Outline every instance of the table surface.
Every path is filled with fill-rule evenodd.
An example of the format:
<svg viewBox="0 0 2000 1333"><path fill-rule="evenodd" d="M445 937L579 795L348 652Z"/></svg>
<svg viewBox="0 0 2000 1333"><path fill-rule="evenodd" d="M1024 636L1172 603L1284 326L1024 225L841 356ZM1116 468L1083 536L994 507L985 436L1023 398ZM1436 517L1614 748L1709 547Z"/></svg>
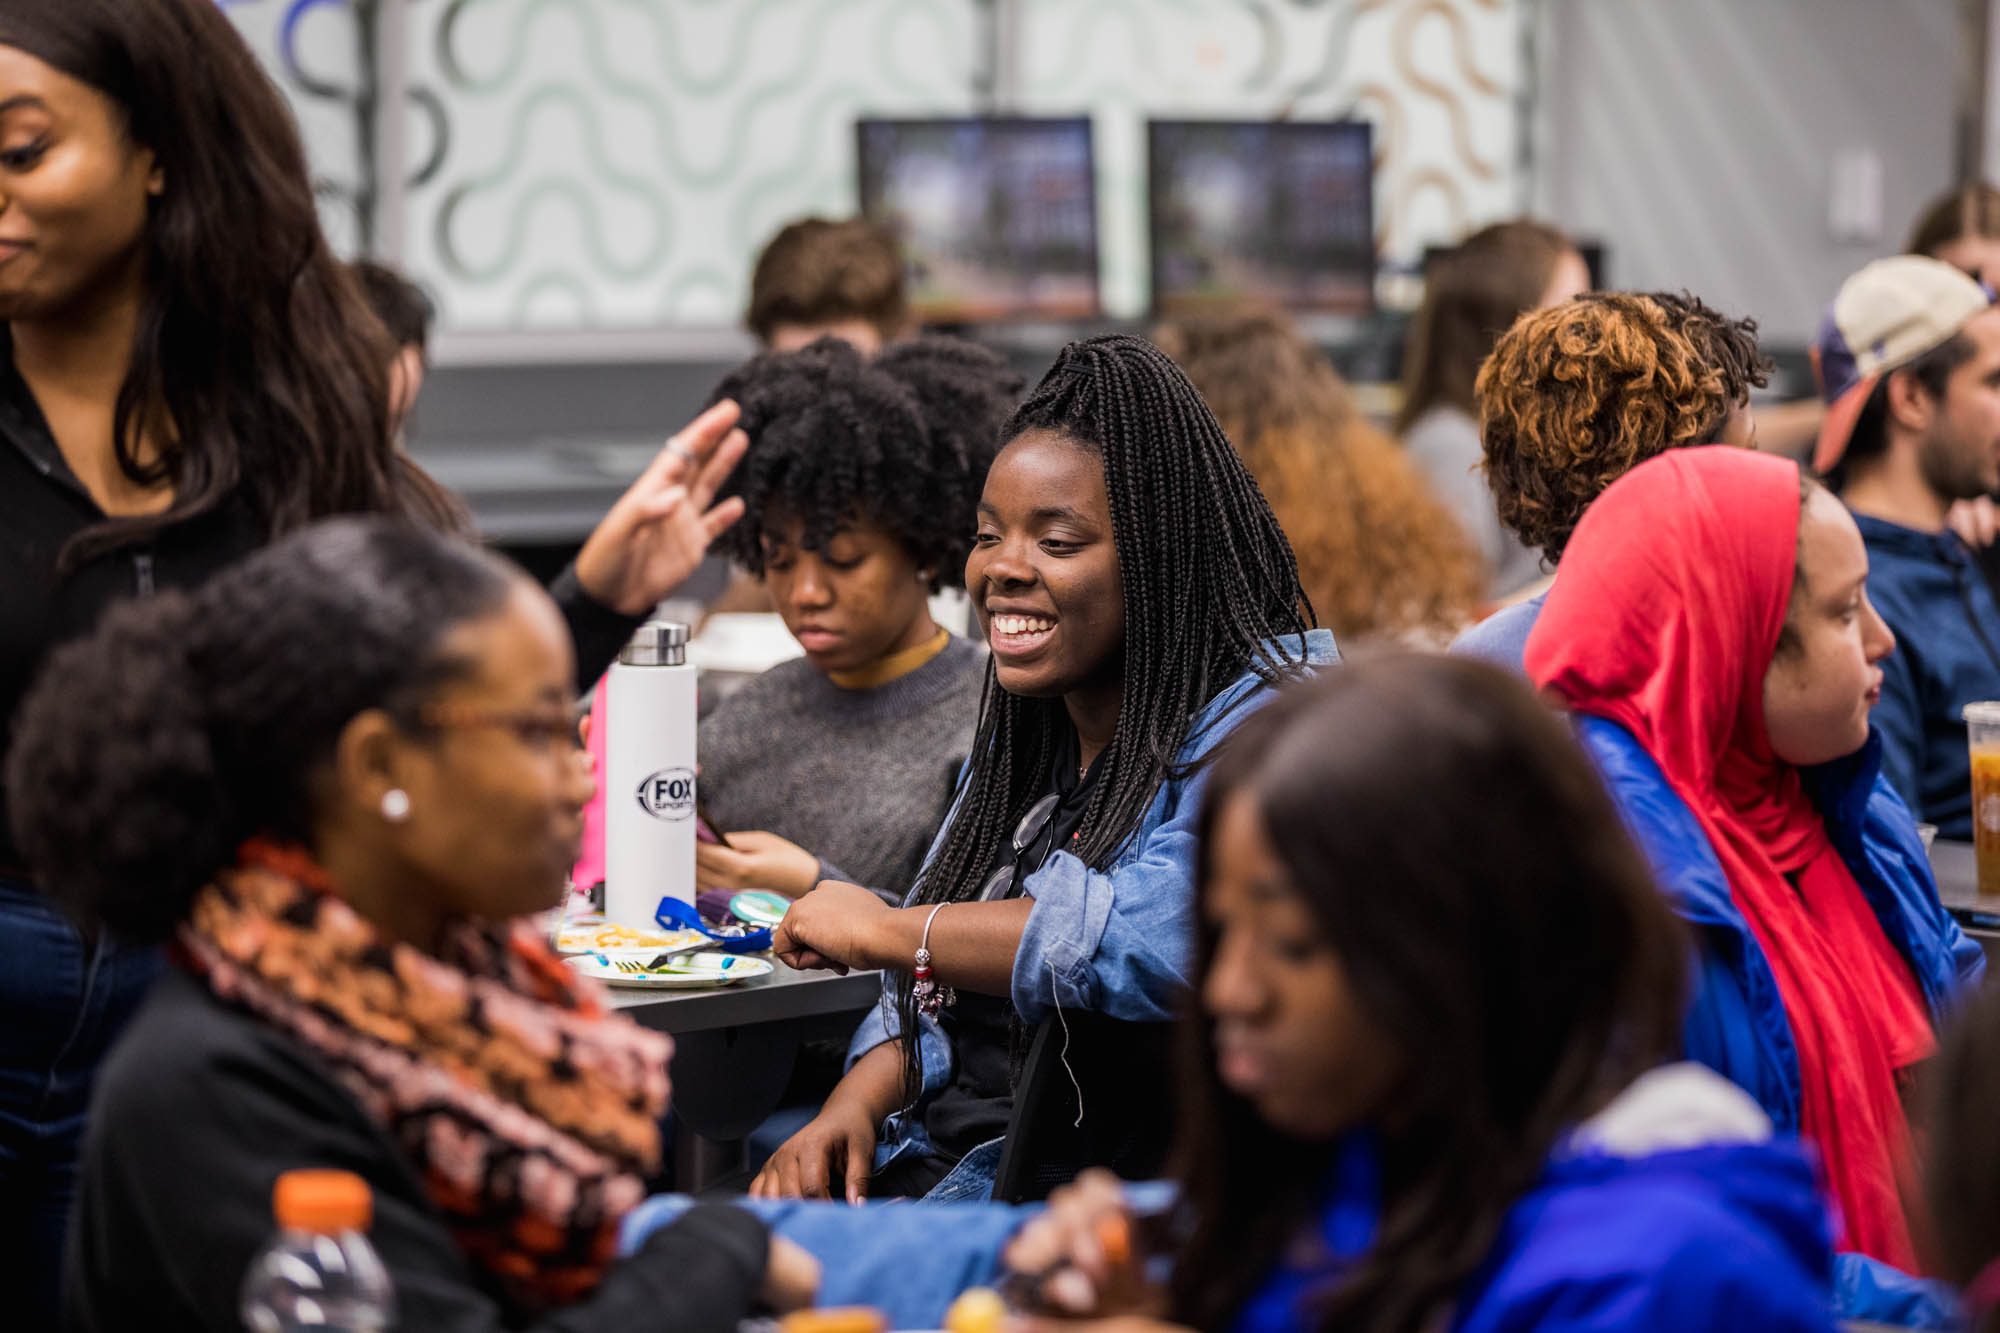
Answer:
<svg viewBox="0 0 2000 1333"><path fill-rule="evenodd" d="M799 971L773 959L771 974L723 986L694 990L675 990L608 987L612 1007L628 1014L645 1026L670 1033L682 1033L858 1012L868 1008L880 994L880 972L852 972L844 976L826 970Z"/></svg>
<svg viewBox="0 0 2000 1333"><path fill-rule="evenodd" d="M1977 867L1973 843L1936 839L1930 849L1930 860L1938 882L1940 902L1963 922L1970 918L1986 928L2000 928L2000 895L1981 895L1978 891Z"/></svg>
<svg viewBox="0 0 2000 1333"><path fill-rule="evenodd" d="M611 1004L649 1027L675 1034L864 1011L880 992L880 973L870 971L838 975L829 971L797 971L773 959L774 970L769 975L721 987L698 990L657 990L609 987ZM1939 838L1929 850L1943 905L1962 920L2000 930L2000 895L1979 895L1973 845Z"/></svg>

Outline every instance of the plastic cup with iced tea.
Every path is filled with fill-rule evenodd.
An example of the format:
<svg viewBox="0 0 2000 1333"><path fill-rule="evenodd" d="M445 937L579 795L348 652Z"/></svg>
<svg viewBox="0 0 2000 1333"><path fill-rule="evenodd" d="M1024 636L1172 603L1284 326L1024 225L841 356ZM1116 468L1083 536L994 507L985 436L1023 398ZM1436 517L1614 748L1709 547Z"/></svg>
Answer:
<svg viewBox="0 0 2000 1333"><path fill-rule="evenodd" d="M1971 765L1972 817L1978 872L1978 888L1981 895L2000 894L2000 700L1966 704L1963 715L1968 727Z"/></svg>

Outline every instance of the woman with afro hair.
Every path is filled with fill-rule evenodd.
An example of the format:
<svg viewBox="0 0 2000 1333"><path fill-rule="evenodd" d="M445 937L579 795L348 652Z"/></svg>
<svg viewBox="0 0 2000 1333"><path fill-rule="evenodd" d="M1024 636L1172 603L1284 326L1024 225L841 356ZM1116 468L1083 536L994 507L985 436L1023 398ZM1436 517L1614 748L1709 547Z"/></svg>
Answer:
<svg viewBox="0 0 2000 1333"><path fill-rule="evenodd" d="M729 376L716 392L741 404L750 447L726 489L745 504L745 515L721 549L767 585L776 609L805 652L741 687L704 719L699 736L704 802L728 841L698 850L698 882L703 889L768 888L796 898L827 878L867 884L900 900L943 816L972 738L985 671L980 647L936 624L928 604L933 592L961 586L979 495L1004 420L1024 385L998 354L962 341L936 337L900 344L871 362L832 337L796 352L760 356Z"/></svg>

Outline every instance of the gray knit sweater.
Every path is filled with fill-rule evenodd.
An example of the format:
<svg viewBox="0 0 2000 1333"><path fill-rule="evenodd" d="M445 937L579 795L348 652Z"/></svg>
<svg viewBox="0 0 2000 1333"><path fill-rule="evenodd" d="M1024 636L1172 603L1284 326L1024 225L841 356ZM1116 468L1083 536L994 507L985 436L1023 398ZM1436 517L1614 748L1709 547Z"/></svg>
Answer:
<svg viewBox="0 0 2000 1333"><path fill-rule="evenodd" d="M935 658L908 674L870 690L838 688L805 659L794 659L767 671L723 700L701 724L699 735L700 780L704 803L724 830L765 830L799 844L843 876L899 901L915 875L944 816L975 729L986 660L983 649L955 635Z"/></svg>

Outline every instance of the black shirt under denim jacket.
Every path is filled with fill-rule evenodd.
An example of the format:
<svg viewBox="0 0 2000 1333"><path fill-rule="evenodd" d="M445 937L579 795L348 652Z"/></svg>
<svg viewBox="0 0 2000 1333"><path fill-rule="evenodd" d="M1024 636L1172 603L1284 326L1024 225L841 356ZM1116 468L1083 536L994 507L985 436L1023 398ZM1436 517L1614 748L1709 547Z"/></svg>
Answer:
<svg viewBox="0 0 2000 1333"><path fill-rule="evenodd" d="M69 540L106 517L65 462L35 399L13 366L11 340L0 325L0 754L13 735L15 714L47 655L60 643L88 632L110 604L165 588L191 589L266 542L262 525L244 495L235 492L209 512L169 524L146 539L95 556L64 575L57 572L57 560ZM604 608L582 592L571 567L550 588L571 628L581 680L592 681L609 664L639 621ZM0 782L0 875L20 874L22 859L11 838L4 784Z"/></svg>
<svg viewBox="0 0 2000 1333"><path fill-rule="evenodd" d="M940 1021L953 1043L956 1061L953 1077L926 1108L925 1125L938 1156L937 1167L956 1161L977 1145L1004 1136L1011 1118L1016 1065L1022 1035L1009 998L960 991L953 1006L940 1012ZM1080 750L1072 730L1058 742L1043 801L1030 808L1014 837L1021 847L1004 846L997 864L1010 872L1005 887L992 883L982 897L1013 898L1023 893L1026 881L1058 847L1070 848L1079 832L1095 785L1096 766L1080 776Z"/></svg>

